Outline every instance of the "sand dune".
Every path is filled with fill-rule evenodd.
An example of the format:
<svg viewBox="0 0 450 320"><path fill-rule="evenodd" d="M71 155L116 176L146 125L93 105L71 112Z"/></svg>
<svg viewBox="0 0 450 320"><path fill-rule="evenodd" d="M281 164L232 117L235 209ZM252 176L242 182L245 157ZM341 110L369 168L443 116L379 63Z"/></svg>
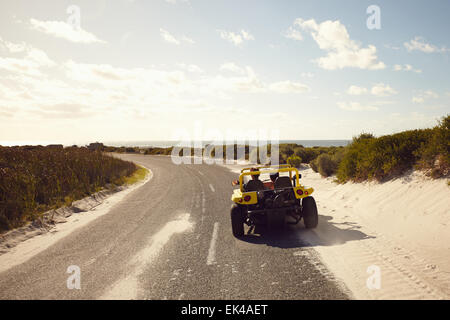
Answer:
<svg viewBox="0 0 450 320"><path fill-rule="evenodd" d="M445 179L431 180L419 172L412 172L400 178L384 183L348 183L344 185L335 185L332 178L324 179L310 169L302 171L304 183L317 189L314 195L317 201L320 217L319 228L312 231L302 230L299 235L310 243L320 254L324 262L335 276L342 279L357 299L450 299L450 189ZM368 289L366 282L371 275L367 269L372 266L379 267L381 281L379 289Z"/></svg>

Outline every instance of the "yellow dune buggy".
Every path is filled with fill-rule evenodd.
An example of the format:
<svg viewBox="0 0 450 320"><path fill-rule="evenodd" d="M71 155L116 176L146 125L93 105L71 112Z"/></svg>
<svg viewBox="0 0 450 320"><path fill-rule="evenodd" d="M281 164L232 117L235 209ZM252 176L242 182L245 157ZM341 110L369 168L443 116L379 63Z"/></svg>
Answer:
<svg viewBox="0 0 450 320"><path fill-rule="evenodd" d="M316 203L314 199L311 195L315 189L307 188L300 184L300 180L301 176L298 170L288 165L281 165L279 166L264 166L253 168L242 168L239 180L234 183L240 186L239 189L235 189L231 198L233 202L231 209L231 220L233 235L241 238L244 234L244 224L248 225L252 231L257 225L265 225L269 231L282 228L286 223L291 224L298 224L303 219L306 228L316 228L318 224L318 213ZM259 176L270 174L271 180L259 180ZM249 180L246 184L243 182Z"/></svg>

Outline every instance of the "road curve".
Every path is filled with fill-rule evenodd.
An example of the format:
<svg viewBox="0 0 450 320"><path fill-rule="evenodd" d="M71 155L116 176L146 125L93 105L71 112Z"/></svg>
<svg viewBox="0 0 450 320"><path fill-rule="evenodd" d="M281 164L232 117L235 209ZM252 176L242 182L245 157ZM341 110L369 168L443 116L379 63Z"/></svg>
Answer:
<svg viewBox="0 0 450 320"><path fill-rule="evenodd" d="M222 166L196 165L174 165L169 157L134 155L120 155L124 159L134 161L151 169L153 173L153 179L130 194L107 214L100 217L22 264L0 273L0 299L349 299L345 289L322 265L313 248L301 239L302 225L288 228L284 234L270 237L249 237L245 240L238 240L232 236L229 216L231 188L230 181L237 176ZM67 280L69 276L66 269L71 265L79 266L81 274L81 289L68 289Z"/></svg>

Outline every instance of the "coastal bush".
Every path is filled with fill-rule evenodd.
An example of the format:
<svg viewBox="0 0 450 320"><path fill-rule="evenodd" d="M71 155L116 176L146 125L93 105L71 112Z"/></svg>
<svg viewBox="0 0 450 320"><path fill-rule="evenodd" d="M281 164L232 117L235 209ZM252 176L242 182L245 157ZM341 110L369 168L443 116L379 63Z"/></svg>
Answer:
<svg viewBox="0 0 450 320"><path fill-rule="evenodd" d="M66 148L32 147L0 147L0 231L19 226L25 222L52 208L67 204L74 200L80 199L99 190L109 184L120 183L120 179L131 175L138 169L133 163L121 160L104 154L98 151L91 151L86 148L78 148L74 147Z"/></svg>
<svg viewBox="0 0 450 320"><path fill-rule="evenodd" d="M449 175L450 171L450 115L443 118L439 123L439 125L432 129L431 136L427 143L423 143L417 152L417 155L421 157L419 161L416 168L428 170L430 172L431 176L435 178Z"/></svg>
<svg viewBox="0 0 450 320"><path fill-rule="evenodd" d="M319 152L317 149L300 147L295 149L295 155L301 158L303 163L309 163L313 160L316 159L319 154Z"/></svg>
<svg viewBox="0 0 450 320"><path fill-rule="evenodd" d="M338 164L333 158L333 156L324 153L324 154L319 155L317 159L316 160L318 172L324 177L328 177L332 175L336 172Z"/></svg>
<svg viewBox="0 0 450 320"><path fill-rule="evenodd" d="M311 161L310 160L309 164L311 168L314 172L318 173L318 170L317 159L315 159Z"/></svg>
<svg viewBox="0 0 450 320"><path fill-rule="evenodd" d="M324 148L322 147L316 159L310 161L309 164L312 170L320 174L324 177L328 177L332 175L336 174L338 168L340 163L344 157L345 151L345 147L330 147Z"/></svg>
<svg viewBox="0 0 450 320"><path fill-rule="evenodd" d="M292 156L287 159L287 164L295 168L299 168L300 167L302 162L302 158L298 156Z"/></svg>
<svg viewBox="0 0 450 320"><path fill-rule="evenodd" d="M370 134L363 134L354 138L352 142L346 149L337 171L337 177L340 182L345 182L349 180L358 181L375 179L381 181L397 176L415 167L430 170L432 176L436 177L448 174L450 161L449 158L450 124L449 115L440 121L437 127L430 129L411 130L389 135L382 136L377 138Z"/></svg>

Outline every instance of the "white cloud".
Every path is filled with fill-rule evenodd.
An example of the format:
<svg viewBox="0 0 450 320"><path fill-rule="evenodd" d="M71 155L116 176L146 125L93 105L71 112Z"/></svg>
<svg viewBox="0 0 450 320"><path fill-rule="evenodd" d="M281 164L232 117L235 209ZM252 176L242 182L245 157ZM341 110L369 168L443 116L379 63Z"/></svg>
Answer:
<svg viewBox="0 0 450 320"><path fill-rule="evenodd" d="M435 92L431 90L427 90L425 91L421 91L418 95L414 96L413 95L412 102L414 103L421 104L419 103L424 103L426 100L431 99L435 99L439 98L439 95Z"/></svg>
<svg viewBox="0 0 450 320"><path fill-rule="evenodd" d="M40 67L53 67L55 64L44 51L33 47L24 43L13 43L0 38L0 49L14 55L13 57L0 57L0 69L6 70L12 72L16 72L28 75L37 76L41 75ZM16 56L20 55L20 57Z"/></svg>
<svg viewBox="0 0 450 320"><path fill-rule="evenodd" d="M41 105L36 109L29 111L43 118L50 119L64 119L85 118L90 117L98 113L91 107L80 104L64 103L59 104L51 105Z"/></svg>
<svg viewBox="0 0 450 320"><path fill-rule="evenodd" d="M280 82L272 83L269 87L271 91L275 91L274 92L286 94L287 93L302 93L309 92L311 89L307 86L301 83L289 81L282 81Z"/></svg>
<svg viewBox="0 0 450 320"><path fill-rule="evenodd" d="M221 76L207 80L212 85L222 90L228 88L227 90L242 92L253 93L260 92L258 93L271 92L280 94L295 93L300 93L309 92L310 88L304 84L288 80L270 83L264 83L258 76L252 68L248 66L244 68L236 65L235 63L230 62L223 64L220 68L221 71L230 71L238 76L225 78Z"/></svg>
<svg viewBox="0 0 450 320"><path fill-rule="evenodd" d="M376 53L376 46L370 45L366 48L361 48L359 44L350 38L345 26L338 21L334 21L328 20L318 24L314 19L306 20L300 18L295 20L293 28L298 28L304 31L309 32L320 48L327 52L327 56L315 60L319 66L324 69L331 70L341 69L349 67L372 70L384 69L386 67L384 63L378 60ZM297 35L297 39L301 38Z"/></svg>
<svg viewBox="0 0 450 320"><path fill-rule="evenodd" d="M399 93L398 92L388 85L381 83L380 83L373 85L370 91L371 94L376 96L383 97L389 96L392 95ZM347 90L347 94L352 95L363 95L368 93L369 92L367 88L354 85L351 85Z"/></svg>
<svg viewBox="0 0 450 320"><path fill-rule="evenodd" d="M72 42L79 43L105 43L105 41L101 40L91 33L86 31L81 28L77 29L70 25L66 22L60 21L42 21L31 18L30 20L31 28L38 31L60 38L68 40Z"/></svg>
<svg viewBox="0 0 450 320"><path fill-rule="evenodd" d="M358 102L339 102L337 103L339 107L339 108L349 111L377 111L378 109L377 107L369 105L362 105Z"/></svg>
<svg viewBox="0 0 450 320"><path fill-rule="evenodd" d="M244 30L241 30L241 33L245 41L246 40L254 40L254 36L248 32Z"/></svg>
<svg viewBox="0 0 450 320"><path fill-rule="evenodd" d="M177 38L168 31L162 28L160 28L160 34L163 39L167 42L175 45L179 45L183 42L185 42L191 44L195 44L195 41L188 37L184 35L179 38L180 39Z"/></svg>
<svg viewBox="0 0 450 320"><path fill-rule="evenodd" d="M234 63L233 62L229 62L220 66L220 70L223 71L227 71L239 74L245 74L246 70L238 66Z"/></svg>
<svg viewBox="0 0 450 320"><path fill-rule="evenodd" d="M392 101L388 100L383 100L385 101L374 101L372 104L376 106L392 105L396 103L397 102L390 100Z"/></svg>
<svg viewBox="0 0 450 320"><path fill-rule="evenodd" d="M353 85L352 86L351 85L347 91L347 93L350 95L359 95L366 94L368 90L367 89L363 87L360 87Z"/></svg>
<svg viewBox="0 0 450 320"><path fill-rule="evenodd" d="M402 65L396 64L393 68L394 71L409 71L417 73L422 73L422 70L413 68L411 65L407 64Z"/></svg>
<svg viewBox="0 0 450 320"><path fill-rule="evenodd" d="M171 34L167 31L161 28L160 30L160 34L163 39L167 42L177 45L181 44L180 43L180 41L178 40Z"/></svg>
<svg viewBox="0 0 450 320"><path fill-rule="evenodd" d="M171 4L182 3L189 3L189 0L164 0L167 2Z"/></svg>
<svg viewBox="0 0 450 320"><path fill-rule="evenodd" d="M436 93L430 90L426 90L428 91L424 91L426 92L424 93L426 97L434 98L435 99L439 98L439 94Z"/></svg>
<svg viewBox="0 0 450 320"><path fill-rule="evenodd" d="M305 72L301 73L301 76L307 78L312 78L314 77L314 73L308 72Z"/></svg>
<svg viewBox="0 0 450 320"><path fill-rule="evenodd" d="M397 91L392 88L388 85L382 84L384 83L380 83L375 85L374 85L371 90L371 93L376 96L388 96L393 95L398 93Z"/></svg>
<svg viewBox="0 0 450 320"><path fill-rule="evenodd" d="M254 36L247 31L243 30L237 33L223 30L218 30L222 39L224 39L232 43L236 46L242 45L241 44L245 41L255 40Z"/></svg>
<svg viewBox="0 0 450 320"><path fill-rule="evenodd" d="M440 48L436 46L425 42L425 39L421 37L417 36L416 37L408 42L403 43L405 47L409 52L414 51L421 51L425 53L430 53L445 52L450 50L444 47Z"/></svg>
<svg viewBox="0 0 450 320"><path fill-rule="evenodd" d="M262 92L266 90L266 86L260 79L255 72L250 66L245 67L246 72L246 76L234 78L230 78L226 81L228 81L232 87L232 89L241 92L246 92L251 93Z"/></svg>
<svg viewBox="0 0 450 320"><path fill-rule="evenodd" d="M296 29L291 26L287 31L284 36L287 38L296 40L300 41L303 40L303 37L300 31Z"/></svg>
<svg viewBox="0 0 450 320"><path fill-rule="evenodd" d="M263 79L251 66L239 66L230 62L222 66L222 73L217 69L215 74L209 74L194 64L168 64L159 67L133 68L126 68L110 64L82 63L70 60L63 63L57 64L41 51L24 43L12 43L0 40L0 124L4 140L30 139L43 140L60 139L77 140L81 138L86 140L127 139L148 134L150 138L161 134L169 122L174 127L195 121L195 111L202 112L204 121L216 125L217 118L226 129L229 123L237 127L245 125L245 120L236 120L236 113L224 114L224 109L231 108L246 110L251 114L257 109L262 95L272 96L285 93L301 93L308 89L303 85L289 80L276 82ZM75 138L66 132L68 125L78 132ZM238 105L244 94L247 105ZM147 119L152 119L154 125L149 129ZM125 138L118 134L118 131L128 132ZM22 132L16 128L20 126L27 129ZM257 122L261 120L262 116L256 115Z"/></svg>
<svg viewBox="0 0 450 320"><path fill-rule="evenodd" d="M0 45L6 49L7 49L8 52L13 53L18 53L26 51L28 47L24 42L20 43L12 43L5 40L3 40L0 36Z"/></svg>
<svg viewBox="0 0 450 320"><path fill-rule="evenodd" d="M0 109L0 118L10 118L14 116L15 112L15 110L13 108L1 106Z"/></svg>
<svg viewBox="0 0 450 320"><path fill-rule="evenodd" d="M187 43L191 44L195 44L195 41L191 38L188 37L184 35L181 37L181 40Z"/></svg>
<svg viewBox="0 0 450 320"><path fill-rule="evenodd" d="M193 64L166 65L158 67L135 68L126 68L110 64L80 63L76 61L69 61L60 64L52 63L48 66L49 57L36 53L38 49L23 43L11 43L0 40L0 56L2 62L8 59L10 70L0 70L0 127L2 131L2 141L58 141L72 143L82 143L94 140L110 141L132 139L137 136L146 139L163 139L164 133L177 127L182 127L197 120L198 112L202 112L202 120L213 128L221 130L246 127L246 117L239 116L243 111L254 116L257 123L266 122L269 117L281 118L280 123L294 123L293 118L282 114L261 114L257 112L261 97L291 92L305 92L305 87L298 83L287 80L273 83L269 80L265 81L249 66L234 66L236 70L243 70L243 73L218 72L212 75L204 72L199 76L196 72L201 68ZM12 66L18 61L29 64L29 70ZM246 105L239 104L245 94ZM233 108L236 112L223 112ZM152 121L153 125L149 127L148 120ZM20 131L16 128L27 128Z"/></svg>
<svg viewBox="0 0 450 320"><path fill-rule="evenodd" d="M193 64L186 64L182 63L177 65L179 66L179 67L191 73L201 73L205 72L198 66Z"/></svg>
<svg viewBox="0 0 450 320"><path fill-rule="evenodd" d="M280 94L293 93L302 93L310 91L309 86L288 80L271 83L264 83L250 66L240 67L232 63L226 63L219 68L223 71L232 71L232 76L217 75L211 76L204 75L199 79L193 78L181 71L165 71L154 69L143 69L137 68L131 69L119 68L104 64L83 64L70 61L64 65L67 77L80 83L88 83L95 86L101 86L112 91L116 96L118 92L123 92L122 98L128 95L136 97L143 101L163 99L168 100L178 99L177 102L186 99L186 104L191 97L197 99L201 97L219 97L228 99L228 95L234 92L247 93L266 93L271 92ZM194 65L186 65L182 64L178 66L190 72L198 71ZM133 91L126 93L125 89Z"/></svg>
<svg viewBox="0 0 450 320"><path fill-rule="evenodd" d="M396 50L400 50L401 48L402 47L394 46L393 46L389 44L385 44L384 47L389 49Z"/></svg>
<svg viewBox="0 0 450 320"><path fill-rule="evenodd" d="M422 97L418 96L414 96L412 99L412 102L415 103L424 103L425 101L426 100Z"/></svg>

